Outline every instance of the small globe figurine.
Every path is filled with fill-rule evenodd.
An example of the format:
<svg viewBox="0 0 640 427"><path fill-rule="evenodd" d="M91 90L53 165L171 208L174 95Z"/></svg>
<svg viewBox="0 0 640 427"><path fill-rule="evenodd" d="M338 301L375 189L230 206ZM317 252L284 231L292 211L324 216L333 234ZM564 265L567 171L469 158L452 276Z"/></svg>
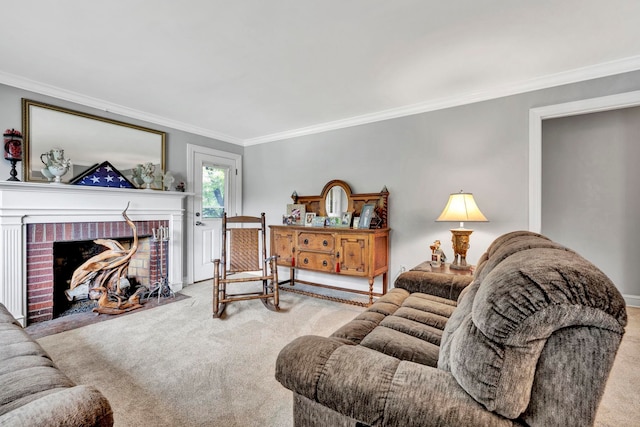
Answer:
<svg viewBox="0 0 640 427"><path fill-rule="evenodd" d="M145 184L145 189L152 189L151 186L151 184L155 181L155 177L152 175L142 175L142 178Z"/></svg>
<svg viewBox="0 0 640 427"><path fill-rule="evenodd" d="M152 183L156 180L155 173L155 167L156 166L151 163L148 163L144 164L141 170L141 177L145 184L145 188L148 189L152 189L151 184Z"/></svg>

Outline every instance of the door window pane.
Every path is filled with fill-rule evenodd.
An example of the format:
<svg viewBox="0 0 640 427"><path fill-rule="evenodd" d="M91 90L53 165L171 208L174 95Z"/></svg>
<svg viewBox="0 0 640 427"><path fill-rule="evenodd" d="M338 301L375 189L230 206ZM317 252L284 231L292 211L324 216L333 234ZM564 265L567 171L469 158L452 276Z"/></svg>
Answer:
<svg viewBox="0 0 640 427"><path fill-rule="evenodd" d="M209 165L203 166L202 185L202 194L203 198L202 207L202 218L221 218L224 211L225 203L225 196L227 176L228 169Z"/></svg>

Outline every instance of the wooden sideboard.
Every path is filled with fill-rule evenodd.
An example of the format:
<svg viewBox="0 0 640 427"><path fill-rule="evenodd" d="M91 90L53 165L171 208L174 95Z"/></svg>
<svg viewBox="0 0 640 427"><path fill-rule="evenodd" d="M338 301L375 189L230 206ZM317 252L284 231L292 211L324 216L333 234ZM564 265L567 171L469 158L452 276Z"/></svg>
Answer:
<svg viewBox="0 0 640 427"><path fill-rule="evenodd" d="M294 203L304 204L307 212L314 212L322 216L327 215L327 195L337 187L342 188L345 195L344 210L358 216L364 204L375 204L375 212L380 228L320 227L293 225L270 225L271 255L277 255L277 266L288 267L290 271L289 279L279 283L293 286L298 283L361 294L369 295L369 304L373 303L374 296L385 295L388 286L389 240L390 230L387 225L387 208L388 192L385 187L381 193L352 194L350 188L345 182L336 180L328 183L321 194L317 196L292 196ZM360 290L312 282L296 278L296 269L350 277L359 277L368 279L368 289ZM382 275L382 293L374 293L373 289L374 279ZM327 298L352 303L354 302L338 298Z"/></svg>
<svg viewBox="0 0 640 427"><path fill-rule="evenodd" d="M277 265L291 268L289 280L282 282L292 285L296 282L359 293L365 293L369 295L369 304L373 304L373 297L382 295L386 293L388 284L387 275L388 271L389 229L358 229L321 227L281 226L270 226L271 232L271 254L278 256ZM295 269L348 276L368 278L369 289L365 292L295 279ZM373 293L374 278L382 274L382 294Z"/></svg>

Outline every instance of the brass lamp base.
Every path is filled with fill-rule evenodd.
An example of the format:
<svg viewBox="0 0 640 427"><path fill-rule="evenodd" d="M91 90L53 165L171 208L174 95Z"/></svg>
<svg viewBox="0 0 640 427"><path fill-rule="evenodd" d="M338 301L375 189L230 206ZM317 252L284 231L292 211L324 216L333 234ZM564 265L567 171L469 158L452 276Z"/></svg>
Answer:
<svg viewBox="0 0 640 427"><path fill-rule="evenodd" d="M472 266L467 264L466 259L466 254L469 247L469 237L473 230L469 229L460 228L456 229L451 229L452 235L452 240L454 255L453 261L450 265L450 269L461 270L470 270Z"/></svg>

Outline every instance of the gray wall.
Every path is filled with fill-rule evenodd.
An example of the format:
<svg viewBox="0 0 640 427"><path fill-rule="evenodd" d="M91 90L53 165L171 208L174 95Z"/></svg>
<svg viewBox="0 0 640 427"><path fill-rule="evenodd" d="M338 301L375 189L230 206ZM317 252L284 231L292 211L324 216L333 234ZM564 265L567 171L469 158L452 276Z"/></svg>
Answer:
<svg viewBox="0 0 640 427"><path fill-rule="evenodd" d="M640 281L634 266L640 252L640 167L640 107L617 110L543 121L542 194L542 233L569 246L597 264L614 281L623 294L634 295L640 303Z"/></svg>
<svg viewBox="0 0 640 427"><path fill-rule="evenodd" d="M260 145L246 147L244 162L244 212L248 214L264 211L270 223L278 223L294 189L300 194L319 194L326 182L332 179L342 179L348 182L356 193L379 191L385 184L390 192L391 262L391 279L395 278L402 268L410 268L427 259L430 245L436 239L442 240L446 256L452 257L449 228L454 224L433 222L444 207L449 193L463 190L474 193L478 205L490 222L465 224L473 230L468 258L474 264L494 238L505 232L528 228L528 159L529 109L538 107L636 90L640 90L640 72L629 73L396 119ZM640 293L638 288L626 290L634 295Z"/></svg>

